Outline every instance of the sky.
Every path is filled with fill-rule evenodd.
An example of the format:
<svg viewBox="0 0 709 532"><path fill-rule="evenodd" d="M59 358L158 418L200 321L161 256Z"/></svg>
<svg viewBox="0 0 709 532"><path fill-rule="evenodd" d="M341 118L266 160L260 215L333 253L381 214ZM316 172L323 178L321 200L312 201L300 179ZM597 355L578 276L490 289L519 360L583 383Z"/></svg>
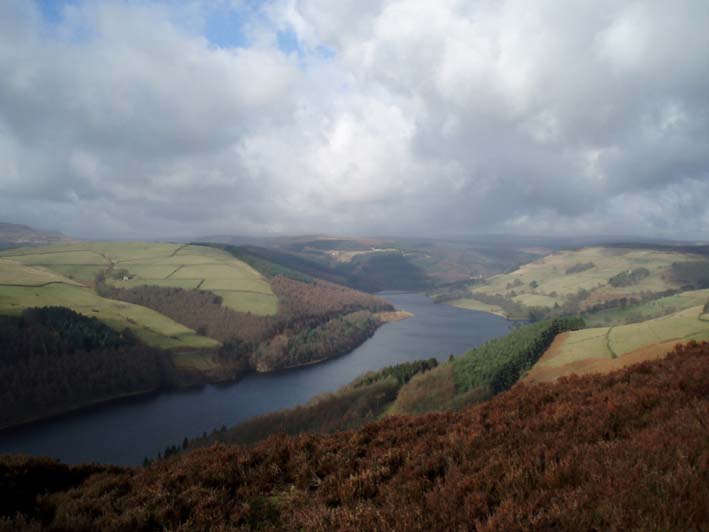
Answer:
<svg viewBox="0 0 709 532"><path fill-rule="evenodd" d="M92 238L152 238L217 234L260 235L311 233L430 236L493 233L571 235L616 234L709 240L709 3L705 0L647 1L587 0L187 0L183 1L3 0L0 4L0 220Z"/></svg>

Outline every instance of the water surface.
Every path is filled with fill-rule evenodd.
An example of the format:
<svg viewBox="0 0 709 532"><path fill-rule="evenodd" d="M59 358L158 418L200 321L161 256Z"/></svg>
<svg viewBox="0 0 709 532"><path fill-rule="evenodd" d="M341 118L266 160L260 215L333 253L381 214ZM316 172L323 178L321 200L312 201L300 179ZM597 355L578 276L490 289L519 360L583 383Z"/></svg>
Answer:
<svg viewBox="0 0 709 532"><path fill-rule="evenodd" d="M434 304L420 293L380 293L398 308L412 312L414 317L380 327L372 337L351 353L320 364L269 374L255 374L229 385L211 385L184 391L163 392L107 404L0 433L0 453L6 452L53 456L71 464L92 461L125 465L138 465L146 456L154 457L168 445L180 443L185 436L190 438L226 425L231 426L254 416L298 405L321 393L335 390L367 371L379 369L385 366L434 356L443 361L451 354L460 354L492 338L506 334L511 323L494 315Z"/></svg>

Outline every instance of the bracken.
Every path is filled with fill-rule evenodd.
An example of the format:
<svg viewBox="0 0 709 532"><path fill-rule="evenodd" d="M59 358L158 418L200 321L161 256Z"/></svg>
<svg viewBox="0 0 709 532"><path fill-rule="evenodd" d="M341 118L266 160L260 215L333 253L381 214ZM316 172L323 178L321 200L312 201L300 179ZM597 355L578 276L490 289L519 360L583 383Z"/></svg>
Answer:
<svg viewBox="0 0 709 532"><path fill-rule="evenodd" d="M644 363L609 375L566 378L557 383L531 386L519 385L484 404L458 412L389 418L355 431L325 435L275 436L252 447L214 446L181 455L146 468L96 470L81 476L73 469L46 460L5 458L0 465L0 496L7 530L42 526L50 530L361 530L708 530L709 519L709 345L690 342L662 360ZM41 485L28 481L41 478Z"/></svg>

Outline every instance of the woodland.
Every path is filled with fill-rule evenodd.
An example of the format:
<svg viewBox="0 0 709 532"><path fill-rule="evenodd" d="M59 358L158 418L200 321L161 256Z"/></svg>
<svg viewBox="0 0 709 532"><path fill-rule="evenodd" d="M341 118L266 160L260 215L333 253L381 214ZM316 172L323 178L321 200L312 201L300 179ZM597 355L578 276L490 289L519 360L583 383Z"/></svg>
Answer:
<svg viewBox="0 0 709 532"><path fill-rule="evenodd" d="M203 335L220 340L223 344L217 355L224 367L235 375L251 370L269 371L310 363L348 352L370 336L380 324L374 313L382 311L394 310L392 306L381 298L324 281L316 280L303 281L279 274L268 281L279 300L279 313L275 316L260 316L231 309L223 305L220 296L207 291L146 285L133 288L119 288L97 281L97 290L101 296L147 307L163 314Z"/></svg>
<svg viewBox="0 0 709 532"><path fill-rule="evenodd" d="M18 317L0 316L0 427L14 424L123 396L155 390L167 383L172 370L169 356L165 352L138 344L128 330L120 335L94 318L89 318L62 307L47 307L39 309L27 309Z"/></svg>

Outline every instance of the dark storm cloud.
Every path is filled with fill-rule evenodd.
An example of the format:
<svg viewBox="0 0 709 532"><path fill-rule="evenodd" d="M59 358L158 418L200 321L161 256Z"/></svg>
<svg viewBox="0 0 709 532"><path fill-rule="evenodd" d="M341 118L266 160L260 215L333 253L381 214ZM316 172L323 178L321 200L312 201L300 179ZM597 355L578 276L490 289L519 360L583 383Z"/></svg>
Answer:
<svg viewBox="0 0 709 532"><path fill-rule="evenodd" d="M206 233L331 232L448 234L495 231L612 232L702 238L709 234L709 206L701 200L709 194L709 7L704 1L618 3L609 1L374 1L276 0L247 11L250 18L239 20L240 48L221 48L204 35L214 8L240 12L240 2L83 2L67 4L58 20L46 21L32 3L16 0L0 5L0 218L54 228L81 235L130 237ZM298 46L280 49L277 34L288 31Z"/></svg>

